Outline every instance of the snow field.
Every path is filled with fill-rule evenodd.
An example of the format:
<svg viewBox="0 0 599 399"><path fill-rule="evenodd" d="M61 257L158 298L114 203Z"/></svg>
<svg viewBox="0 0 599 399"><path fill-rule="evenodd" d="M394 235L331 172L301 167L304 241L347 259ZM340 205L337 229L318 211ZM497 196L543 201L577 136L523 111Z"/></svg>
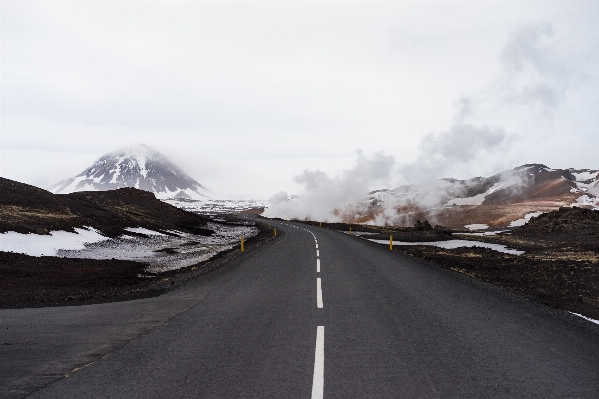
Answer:
<svg viewBox="0 0 599 399"><path fill-rule="evenodd" d="M8 232L0 234L0 251L20 253L38 257L41 256L56 256L57 252L61 250L80 250L84 249L86 244L101 242L109 239L92 228L80 229L82 228L75 228L76 233L64 231L52 231L49 235L25 234L14 232Z"/></svg>
<svg viewBox="0 0 599 399"><path fill-rule="evenodd" d="M124 235L116 239L109 239L96 230L91 228L84 229L76 228L74 233L63 231L52 231L50 235L24 234L14 232L0 233L0 251L21 253L32 256L55 256L73 258L98 259L116 259L137 261L147 263L149 272L157 273L187 267L209 259L219 252L233 248L239 241L240 237L248 238L256 235L258 231L257 227L246 225L238 225L232 226L213 223L208 223L208 228L214 231L213 235L208 237L171 231L181 237L173 237L154 231L139 227L125 229L128 231L147 235L147 238Z"/></svg>
<svg viewBox="0 0 599 399"><path fill-rule="evenodd" d="M127 229L136 232L152 236L148 238L125 236L112 240L86 245L84 249L70 250L60 250L57 255L72 258L103 259L117 259L137 261L148 264L147 271L153 273L158 273L190 266L209 259L218 253L232 248L237 244L242 236L246 239L257 234L259 229L252 226L238 225L234 226L208 223L207 227L215 232L211 237L175 232L182 237L173 237L141 228Z"/></svg>

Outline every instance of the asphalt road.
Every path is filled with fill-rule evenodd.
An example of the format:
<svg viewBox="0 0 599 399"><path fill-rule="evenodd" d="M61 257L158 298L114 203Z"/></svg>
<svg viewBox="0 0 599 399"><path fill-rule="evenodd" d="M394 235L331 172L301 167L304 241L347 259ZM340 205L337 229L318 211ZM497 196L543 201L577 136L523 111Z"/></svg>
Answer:
<svg viewBox="0 0 599 399"><path fill-rule="evenodd" d="M281 234L276 240L169 295L188 298L151 326L128 332L135 338L95 350L95 361L34 392L31 397L40 398L469 398L599 398L599 335L581 322L573 322L566 316L493 287L439 267L390 252L387 247L334 231L296 224L273 222ZM83 329L69 347L74 354L87 334L94 336L94 342L108 341L126 317L116 318L111 327L99 335ZM92 306L96 315L107 320L122 307L142 306L143 301ZM42 335L44 323L54 326L53 334L69 331L69 324L57 322L68 308L57 308L53 322L34 323ZM12 311L10 322L27 327L26 310ZM38 348L45 347L43 335L36 338ZM154 299L158 306L168 295Z"/></svg>

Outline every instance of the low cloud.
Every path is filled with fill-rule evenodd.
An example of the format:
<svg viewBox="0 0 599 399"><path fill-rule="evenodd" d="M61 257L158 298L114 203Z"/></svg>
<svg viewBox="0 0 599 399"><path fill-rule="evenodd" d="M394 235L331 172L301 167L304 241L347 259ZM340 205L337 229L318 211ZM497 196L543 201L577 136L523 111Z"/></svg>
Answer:
<svg viewBox="0 0 599 399"><path fill-rule="evenodd" d="M331 222L343 220L347 212L351 212L354 207L367 196L368 192L376 188L390 183L395 167L395 160L392 156L379 153L368 156L359 151L356 162L351 169L345 170L337 176L330 176L320 170L305 170L295 177L295 181L304 187L304 192L300 197L287 199L287 193L281 192L271 197L269 207L263 214L268 217L279 217L287 219L303 219L327 221Z"/></svg>

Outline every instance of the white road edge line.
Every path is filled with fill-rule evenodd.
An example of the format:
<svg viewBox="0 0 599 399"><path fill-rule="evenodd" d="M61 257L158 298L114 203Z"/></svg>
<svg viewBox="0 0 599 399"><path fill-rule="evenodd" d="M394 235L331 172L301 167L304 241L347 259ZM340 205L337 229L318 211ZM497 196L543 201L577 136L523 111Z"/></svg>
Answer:
<svg viewBox="0 0 599 399"><path fill-rule="evenodd" d="M320 273L320 259L317 259L317 273Z"/></svg>
<svg viewBox="0 0 599 399"><path fill-rule="evenodd" d="M318 244L316 242L316 249L318 249Z"/></svg>
<svg viewBox="0 0 599 399"><path fill-rule="evenodd" d="M317 331L315 357L312 392L311 399L323 399L324 377L324 326L318 326Z"/></svg>
<svg viewBox="0 0 599 399"><path fill-rule="evenodd" d="M317 278L317 307L319 308L323 308L322 290L321 285L321 278Z"/></svg>
<svg viewBox="0 0 599 399"><path fill-rule="evenodd" d="M317 254L317 257L319 257L319 250L316 250Z"/></svg>

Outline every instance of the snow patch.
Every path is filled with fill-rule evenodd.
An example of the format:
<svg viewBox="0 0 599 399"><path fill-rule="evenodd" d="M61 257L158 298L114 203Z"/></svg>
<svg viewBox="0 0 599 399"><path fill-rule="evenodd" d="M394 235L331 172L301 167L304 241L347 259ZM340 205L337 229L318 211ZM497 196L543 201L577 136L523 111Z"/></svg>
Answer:
<svg viewBox="0 0 599 399"><path fill-rule="evenodd" d="M473 230L482 230L487 229L490 227L486 224L471 224L469 225L465 225L466 228L472 231Z"/></svg>
<svg viewBox="0 0 599 399"><path fill-rule="evenodd" d="M531 218L536 217L537 217L545 212L535 212L526 214L523 218L513 221L507 226L509 227L518 227L522 226L528 222Z"/></svg>
<svg viewBox="0 0 599 399"><path fill-rule="evenodd" d="M241 212L246 210L258 208L265 208L269 205L267 200L199 200L174 199L168 198L162 200L165 202L176 207L192 212L201 214L210 215L233 213Z"/></svg>
<svg viewBox="0 0 599 399"><path fill-rule="evenodd" d="M152 236L152 235L161 236L165 236L165 234L151 230L145 228L139 227L135 228L125 228L126 231L128 231L141 234Z"/></svg>
<svg viewBox="0 0 599 399"><path fill-rule="evenodd" d="M0 251L19 253L37 257L42 256L56 256L58 250L81 250L85 248L85 244L95 243L107 240L109 240L98 231L92 228L88 227L84 229L75 228L76 233L64 231L52 231L49 235L25 234L14 232L8 232L0 234Z"/></svg>
<svg viewBox="0 0 599 399"><path fill-rule="evenodd" d="M148 264L147 272L158 273L190 266L209 259L220 252L230 249L239 243L240 237L250 238L260 232L255 226L223 225L209 222L206 227L215 232L210 236L193 235L179 232L181 237L173 237L159 233L149 237L139 237L123 236L119 238L86 245L84 249L72 250L63 250L58 252L58 256L65 256L71 258L104 259L117 259L137 261ZM137 232L141 232L143 228L136 228Z"/></svg>
<svg viewBox="0 0 599 399"><path fill-rule="evenodd" d="M136 159L137 159L137 163L140 170L140 174L144 177L144 180L147 176L148 171L146 169L146 159L144 155L138 155Z"/></svg>
<svg viewBox="0 0 599 399"><path fill-rule="evenodd" d="M594 208L594 209L598 209L599 207L599 198L592 196L587 195L585 194L577 199L575 203L572 204L572 206L590 206Z"/></svg>
<svg viewBox="0 0 599 399"><path fill-rule="evenodd" d="M494 231L481 232L473 233L453 233L457 235L474 236L493 236L498 234L501 233L509 231L510 230L498 230Z"/></svg>
<svg viewBox="0 0 599 399"><path fill-rule="evenodd" d="M113 176L110 182L111 183L117 183L117 179L120 174L120 167L124 157L120 157L116 163L114 169L112 169L108 172L114 175Z"/></svg>
<svg viewBox="0 0 599 399"><path fill-rule="evenodd" d="M572 175L575 176L576 181L586 181L594 179L596 179L599 174L599 171L584 171L586 172L582 172L574 173L576 172L571 172Z"/></svg>
<svg viewBox="0 0 599 399"><path fill-rule="evenodd" d="M525 252L513 249L510 249L504 245L465 240L446 240L448 241L424 242L411 242L393 241L393 245L419 245L434 246L446 249L453 249L461 247L479 247L488 248L499 252L516 255L520 255ZM369 240L377 243L389 245L389 240L383 240L369 239Z"/></svg>
<svg viewBox="0 0 599 399"><path fill-rule="evenodd" d="M447 202L444 206L463 205L482 205L486 197L487 196L495 192L506 188L511 186L515 184L515 181L510 180L504 182L496 183L485 192L471 197L459 198L455 198Z"/></svg>

